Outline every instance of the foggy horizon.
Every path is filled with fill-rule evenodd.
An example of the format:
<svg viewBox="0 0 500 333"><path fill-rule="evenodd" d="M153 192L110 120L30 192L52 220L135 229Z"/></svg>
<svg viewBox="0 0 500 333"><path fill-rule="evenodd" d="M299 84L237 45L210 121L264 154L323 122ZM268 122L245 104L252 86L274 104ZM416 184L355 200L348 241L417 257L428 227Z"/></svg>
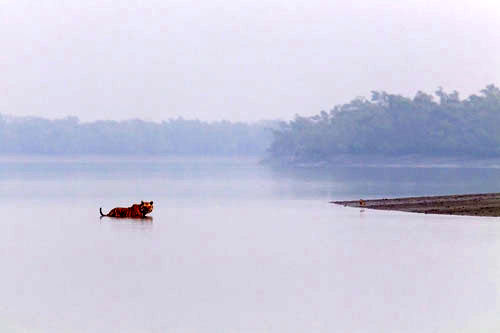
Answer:
<svg viewBox="0 0 500 333"><path fill-rule="evenodd" d="M235 123L242 123L252 125L261 123L281 121L290 122L296 117L313 117L324 111L331 111L338 107L348 104L360 98L368 100L372 98L368 95L362 95L354 96L344 102L312 112L305 112L301 114L297 113L286 118L265 118L246 120L236 120L224 118L218 119L210 119L190 118L179 115L173 115L168 118L157 118L159 119L144 118L139 115L128 118L99 118L91 119L83 118L77 115L71 114L51 116L47 116L34 114L24 114L20 115L12 113L0 113L0 119L9 120L9 118L22 120L23 119L33 119L38 118L46 120L55 121L73 118L77 118L78 122L84 124L111 121L116 122L139 121L154 123L160 123L178 120L193 121L199 121L207 124L226 122ZM458 93L460 100L464 100L472 96L477 96L481 91L489 86L498 87L493 83L484 87L469 95L465 95L460 92L455 90L452 91L439 86L435 91L427 91L420 89L416 89L416 94L407 96L394 94L392 92L373 89L370 91L370 95L375 92L384 92L391 95L412 99L416 97L419 93L423 93L432 97L434 101L439 102L439 96L435 93L440 89L446 93Z"/></svg>
<svg viewBox="0 0 500 333"><path fill-rule="evenodd" d="M310 116L361 96L368 97L371 90L382 90L411 97L419 90L431 93L441 86L447 91L458 90L464 98L489 84L498 84L500 75L500 48L495 37L500 25L495 16L500 5L493 1L443 1L437 4L426 1L338 1L326 4L315 0L306 4L279 0L262 3L214 1L209 2L109 1L60 3L52 0L41 3L26 1L5 1L0 12L0 39L4 47L0 58L3 76L0 87L5 96L0 103L0 113L15 116L32 116L53 119L75 116L82 121L140 119L157 122L179 117L207 121L222 120L252 122L264 119L292 119L295 115Z"/></svg>

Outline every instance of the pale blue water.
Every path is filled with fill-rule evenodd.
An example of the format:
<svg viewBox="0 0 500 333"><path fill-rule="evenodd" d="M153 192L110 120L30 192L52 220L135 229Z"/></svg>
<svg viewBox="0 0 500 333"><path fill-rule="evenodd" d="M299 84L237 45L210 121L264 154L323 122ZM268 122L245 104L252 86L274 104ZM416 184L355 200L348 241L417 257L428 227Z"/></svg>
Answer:
<svg viewBox="0 0 500 333"><path fill-rule="evenodd" d="M0 207L2 212L0 239L0 331L43 332L470 332L499 331L500 225L497 218L455 217L361 210L330 205L329 200L416 195L500 191L500 170L495 168L340 168L320 171L271 169L248 159L97 159L71 158L47 159L5 158L0 161ZM141 200L155 200L155 209L151 221L99 219L98 210L128 205Z"/></svg>

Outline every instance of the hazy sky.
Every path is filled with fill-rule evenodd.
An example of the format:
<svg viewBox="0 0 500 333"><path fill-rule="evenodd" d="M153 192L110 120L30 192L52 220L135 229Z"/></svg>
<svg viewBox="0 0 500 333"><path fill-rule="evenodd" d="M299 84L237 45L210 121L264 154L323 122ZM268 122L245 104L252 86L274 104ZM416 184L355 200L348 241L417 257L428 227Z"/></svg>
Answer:
<svg viewBox="0 0 500 333"><path fill-rule="evenodd" d="M52 118L75 115L83 120L139 118L161 120L179 116L207 120L225 119L250 121L275 118L291 119L295 114L310 115L361 95L369 96L372 89L412 95L418 90L433 91L440 85L449 90L457 89L464 95L476 92L489 83L500 84L500 2L496 0L390 0L308 1L284 0L261 1L219 0L202 1L64 0L0 0L0 114L45 116Z"/></svg>

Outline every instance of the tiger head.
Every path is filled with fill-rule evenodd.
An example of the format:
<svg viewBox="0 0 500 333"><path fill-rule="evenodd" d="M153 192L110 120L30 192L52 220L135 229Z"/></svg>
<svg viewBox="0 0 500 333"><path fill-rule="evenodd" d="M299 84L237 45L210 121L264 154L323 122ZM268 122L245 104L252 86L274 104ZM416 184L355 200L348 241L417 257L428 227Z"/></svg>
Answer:
<svg viewBox="0 0 500 333"><path fill-rule="evenodd" d="M139 208L141 212L144 216L147 214L151 213L153 210L153 201L147 202L141 201L140 207Z"/></svg>

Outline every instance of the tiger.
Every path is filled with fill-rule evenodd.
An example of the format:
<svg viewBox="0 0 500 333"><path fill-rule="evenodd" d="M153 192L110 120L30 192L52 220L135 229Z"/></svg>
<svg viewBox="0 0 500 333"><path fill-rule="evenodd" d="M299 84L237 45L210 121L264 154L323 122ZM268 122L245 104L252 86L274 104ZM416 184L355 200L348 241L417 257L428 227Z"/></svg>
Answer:
<svg viewBox="0 0 500 333"><path fill-rule="evenodd" d="M101 207L100 210L101 217L107 216L107 217L130 218L145 218L147 214L151 213L153 209L153 201L147 202L141 201L141 204L134 204L130 207L126 208L121 207L117 207L108 212L108 214L103 214Z"/></svg>

